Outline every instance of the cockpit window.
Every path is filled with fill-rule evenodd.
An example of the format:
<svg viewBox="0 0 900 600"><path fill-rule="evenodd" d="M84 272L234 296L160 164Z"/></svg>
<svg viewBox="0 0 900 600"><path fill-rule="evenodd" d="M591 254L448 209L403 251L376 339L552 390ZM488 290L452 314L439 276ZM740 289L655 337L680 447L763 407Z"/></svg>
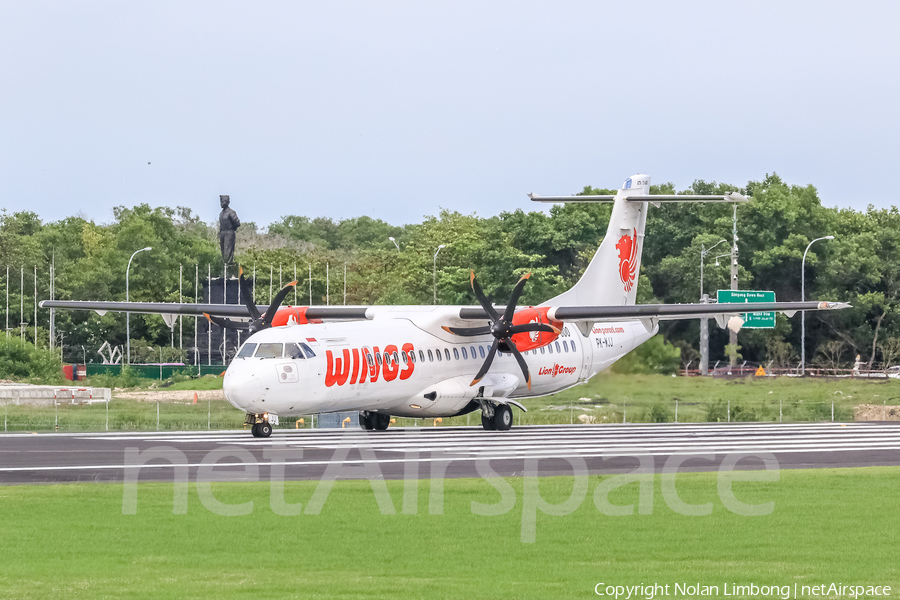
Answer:
<svg viewBox="0 0 900 600"><path fill-rule="evenodd" d="M279 343L260 343L255 356L258 358L278 358L282 357L283 351L283 344Z"/></svg>
<svg viewBox="0 0 900 600"><path fill-rule="evenodd" d="M255 349L256 349L257 345L256 343L245 343L241 349L237 356L245 358L248 357L252 357Z"/></svg>
<svg viewBox="0 0 900 600"><path fill-rule="evenodd" d="M315 357L316 355L314 351L306 344L304 343L300 343L299 345L303 350L306 355L306 359L311 359Z"/></svg>
<svg viewBox="0 0 900 600"><path fill-rule="evenodd" d="M305 359L304 353L300 347L295 343L287 343L285 349L285 356L289 358L296 359Z"/></svg>

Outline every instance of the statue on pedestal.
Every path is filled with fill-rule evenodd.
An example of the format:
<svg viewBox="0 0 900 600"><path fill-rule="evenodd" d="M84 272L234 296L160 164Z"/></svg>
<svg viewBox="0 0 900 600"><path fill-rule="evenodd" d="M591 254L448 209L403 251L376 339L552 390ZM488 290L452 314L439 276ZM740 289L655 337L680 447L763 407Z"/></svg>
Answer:
<svg viewBox="0 0 900 600"><path fill-rule="evenodd" d="M241 224L235 211L229 207L230 201L230 195L220 195L220 205L222 210L219 216L219 235L220 247L223 261L226 265L233 261L236 235L236 230Z"/></svg>

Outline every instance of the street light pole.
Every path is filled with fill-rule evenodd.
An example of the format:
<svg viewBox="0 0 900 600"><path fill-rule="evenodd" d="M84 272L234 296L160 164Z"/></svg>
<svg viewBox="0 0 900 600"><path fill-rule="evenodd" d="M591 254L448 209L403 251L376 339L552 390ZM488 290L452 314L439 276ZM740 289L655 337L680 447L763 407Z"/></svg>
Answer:
<svg viewBox="0 0 900 600"><path fill-rule="evenodd" d="M737 229L737 216L736 214L737 204L733 204L733 236L731 253L730 290L738 290L738 249L737 244L738 240ZM735 366L737 357L737 332L733 330L729 329L729 345L733 348L733 352L729 357L729 370L728 375L731 375L731 369Z"/></svg>
<svg viewBox="0 0 900 600"><path fill-rule="evenodd" d="M153 250L150 246L134 251L130 258L126 270L126 302L130 302L129 285L129 276L130 266L134 256L140 252ZM127 364L131 365L130 358L130 312L126 312L126 334L127 356Z"/></svg>
<svg viewBox="0 0 900 600"><path fill-rule="evenodd" d="M801 267L801 302L805 302L805 260L808 252L813 243L822 240L833 240L835 236L825 236L813 240L809 243L804 252ZM805 311L801 311L801 359L800 372L801 376L805 374Z"/></svg>
<svg viewBox="0 0 900 600"><path fill-rule="evenodd" d="M399 246L397 242L394 237L389 236L389 238L388 238L397 248L398 252L400 252L401 251Z"/></svg>
<svg viewBox="0 0 900 600"><path fill-rule="evenodd" d="M436 259L438 254L441 249L446 246L442 244L438 246L438 248L434 254L433 269L433 304L436 305Z"/></svg>
<svg viewBox="0 0 900 600"><path fill-rule="evenodd" d="M721 240L709 248L708 249L701 243L700 264L700 297L702 298L704 294L704 288L703 284L704 274L704 266L705 258L714 248L722 243L726 242L725 238Z"/></svg>
<svg viewBox="0 0 900 600"><path fill-rule="evenodd" d="M700 376L708 376L709 348L709 328L708 319L701 317L700 324L700 352L701 356L700 363ZM709 248L705 248L705 245L701 244L700 263L700 303L707 303L709 298L704 292L704 266L706 258L713 248L726 241L725 238L721 240Z"/></svg>

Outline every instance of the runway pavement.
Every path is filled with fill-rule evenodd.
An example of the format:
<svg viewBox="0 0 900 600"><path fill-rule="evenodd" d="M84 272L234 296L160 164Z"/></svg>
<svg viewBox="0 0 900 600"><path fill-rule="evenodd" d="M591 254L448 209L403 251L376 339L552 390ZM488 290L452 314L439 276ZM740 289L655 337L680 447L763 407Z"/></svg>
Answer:
<svg viewBox="0 0 900 600"><path fill-rule="evenodd" d="M139 468L139 481L172 481L175 465L186 465L192 481L201 465L214 463L212 479L268 479L272 461L284 461L285 479L317 479L340 468L356 471L340 473L339 477L479 477L487 465L500 476L521 475L528 465L537 465L539 476L573 473L570 461L581 459L591 473L614 473L634 470L641 456L652 456L654 469L660 471L673 455L683 460L680 470L714 470L726 456L769 453L775 456L781 469L900 465L900 424L882 423L819 424L738 423L732 424L520 426L506 432L490 432L477 428L395 428L381 433L358 430L277 430L269 439L255 439L246 431L185 432L0 434L0 484L13 484L94 481L106 482L123 481L127 470ZM749 456L739 462L738 468L762 468L763 460ZM149 453L142 454L143 467L127 457L152 449L156 457L148 461ZM273 449L287 453L282 459L272 455Z"/></svg>

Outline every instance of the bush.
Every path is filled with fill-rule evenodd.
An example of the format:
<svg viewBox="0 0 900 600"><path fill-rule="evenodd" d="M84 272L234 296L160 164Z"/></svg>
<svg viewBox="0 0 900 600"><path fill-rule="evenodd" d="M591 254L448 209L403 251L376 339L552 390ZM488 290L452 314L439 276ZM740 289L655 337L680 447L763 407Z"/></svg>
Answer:
<svg viewBox="0 0 900 600"><path fill-rule="evenodd" d="M727 406L725 401L720 400L711 403L707 406L706 413L706 422L719 422L727 420Z"/></svg>
<svg viewBox="0 0 900 600"><path fill-rule="evenodd" d="M736 422L755 422L759 420L759 416L755 410L751 408L745 408L741 405L733 402L730 406L730 420L729 417L729 406L727 401L719 400L712 403L707 406L706 417L706 422L723 422L727 421Z"/></svg>
<svg viewBox="0 0 900 600"><path fill-rule="evenodd" d="M128 365L123 365L119 374L114 375L108 372L95 374L90 377L90 385L97 387L120 388L141 387L149 385L153 381L157 381L138 376L137 372Z"/></svg>
<svg viewBox="0 0 900 600"><path fill-rule="evenodd" d="M655 404L651 409L650 414L650 421L654 423L665 423L669 422L669 411L663 406L659 404Z"/></svg>
<svg viewBox="0 0 900 600"><path fill-rule="evenodd" d="M35 382L53 383L62 379L62 368L60 358L56 353L49 350L36 348L31 342L23 341L17 337L9 337L0 343L0 377L17 381L27 380Z"/></svg>
<svg viewBox="0 0 900 600"><path fill-rule="evenodd" d="M663 337L657 335L642 344L614 364L611 369L614 372L622 374L660 374L669 375L678 373L681 363L681 350L665 341Z"/></svg>

